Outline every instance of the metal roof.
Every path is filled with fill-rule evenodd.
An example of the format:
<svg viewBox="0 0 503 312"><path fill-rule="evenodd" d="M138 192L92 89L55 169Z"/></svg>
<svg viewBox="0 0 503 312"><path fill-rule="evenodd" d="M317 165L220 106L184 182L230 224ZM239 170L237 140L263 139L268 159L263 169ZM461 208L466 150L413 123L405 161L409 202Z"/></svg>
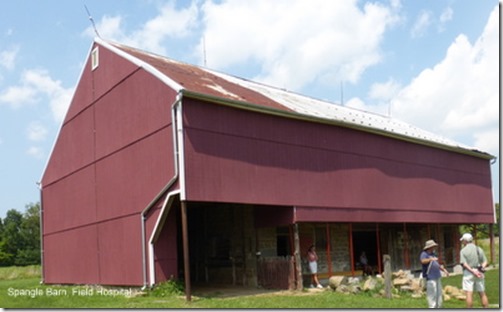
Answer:
<svg viewBox="0 0 503 312"><path fill-rule="evenodd" d="M95 42L112 50L153 74L177 91L208 98L214 101L220 99L227 102L250 105L257 109L263 108L267 110L282 111L290 115L295 114L322 122L326 122L390 136L422 144L431 145L473 155L491 160L494 156L474 148L440 136L391 117L352 108L329 102L320 100L282 89L230 75L206 68L180 62L158 55L97 38Z"/></svg>
<svg viewBox="0 0 503 312"><path fill-rule="evenodd" d="M371 128L412 137L441 144L468 149L474 149L461 144L390 117L348 107L337 104L319 100L281 89L275 88L250 81L227 75L214 72L214 74L231 81L237 84L254 90L274 100L288 108L298 113L320 118L324 118L344 123Z"/></svg>

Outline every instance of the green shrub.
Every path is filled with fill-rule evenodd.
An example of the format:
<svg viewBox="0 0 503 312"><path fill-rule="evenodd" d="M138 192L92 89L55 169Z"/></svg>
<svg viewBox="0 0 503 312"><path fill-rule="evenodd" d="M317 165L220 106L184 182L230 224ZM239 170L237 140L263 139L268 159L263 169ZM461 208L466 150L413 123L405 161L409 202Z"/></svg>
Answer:
<svg viewBox="0 0 503 312"><path fill-rule="evenodd" d="M166 297L176 295L183 295L184 293L184 287L183 283L174 279L171 279L167 281L159 284L155 286L154 287L149 293L150 296L157 297Z"/></svg>

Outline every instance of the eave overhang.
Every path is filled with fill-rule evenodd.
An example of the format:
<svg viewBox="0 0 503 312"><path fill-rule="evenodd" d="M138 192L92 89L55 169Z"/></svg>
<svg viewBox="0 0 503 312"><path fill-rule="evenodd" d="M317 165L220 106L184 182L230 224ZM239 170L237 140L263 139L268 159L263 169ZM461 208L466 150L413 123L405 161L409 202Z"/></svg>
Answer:
<svg viewBox="0 0 503 312"><path fill-rule="evenodd" d="M347 128L383 136L399 140L457 153L463 154L488 160L494 160L496 157L488 153L477 150L443 144L409 136L372 127L344 122L336 120L325 118L302 114L292 111L287 111L259 105L243 101L229 99L196 92L185 89L180 92L185 97L195 99L245 110L272 115L299 120L318 123Z"/></svg>

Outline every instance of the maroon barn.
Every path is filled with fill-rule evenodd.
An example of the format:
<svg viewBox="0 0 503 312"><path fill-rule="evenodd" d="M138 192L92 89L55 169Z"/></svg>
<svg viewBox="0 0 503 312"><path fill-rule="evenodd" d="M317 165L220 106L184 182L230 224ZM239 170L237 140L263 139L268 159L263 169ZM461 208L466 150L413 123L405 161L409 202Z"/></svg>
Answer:
<svg viewBox="0 0 503 312"><path fill-rule="evenodd" d="M303 259L308 245L316 244L319 257L321 278L334 274L354 274L358 269L358 254L364 250L377 271L382 270L381 255L390 254L394 268L416 269L420 267L417 257L425 241L433 237L440 244L439 255L448 266L459 262L459 224L494 223L490 168L491 155L450 141L391 118L351 109L163 57L96 38L86 63L42 178L43 282L63 284L150 285L172 278L184 278L186 282L229 283L284 288L301 285L305 265Z"/></svg>

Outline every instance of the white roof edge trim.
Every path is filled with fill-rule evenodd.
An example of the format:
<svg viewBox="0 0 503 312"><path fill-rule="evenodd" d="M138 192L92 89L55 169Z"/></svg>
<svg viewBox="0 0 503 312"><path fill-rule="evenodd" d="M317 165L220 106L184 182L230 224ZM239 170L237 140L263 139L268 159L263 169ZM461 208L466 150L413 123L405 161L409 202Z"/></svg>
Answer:
<svg viewBox="0 0 503 312"><path fill-rule="evenodd" d="M96 37L93 41L105 47L120 56L139 66L147 71L163 82L168 86L173 89L178 93L184 90L184 87L183 87L175 81L167 76L151 65L116 47L114 44L121 45L117 43L112 44L109 42L98 37Z"/></svg>
<svg viewBox="0 0 503 312"><path fill-rule="evenodd" d="M47 170L48 165L55 148L56 143L58 139L63 126L67 116L69 112L70 106L74 99L75 95L76 87L78 86L78 82L81 80L85 70L85 66L83 66L78 77L77 82L74 87L74 90L67 108L67 110L60 123L55 137L49 154L46 160L42 174L38 182L40 182L41 183L46 170ZM91 54L93 46L92 42L86 55L86 59Z"/></svg>
<svg viewBox="0 0 503 312"><path fill-rule="evenodd" d="M397 119L375 113L365 111L351 108L320 100L299 94L226 74L208 69L203 69L232 83L236 84L259 93L284 106L292 110L297 113L327 120L332 120L352 125L361 126L364 128L371 128L390 133L398 134L422 141L427 141L446 146L488 154L475 148L432 133Z"/></svg>

